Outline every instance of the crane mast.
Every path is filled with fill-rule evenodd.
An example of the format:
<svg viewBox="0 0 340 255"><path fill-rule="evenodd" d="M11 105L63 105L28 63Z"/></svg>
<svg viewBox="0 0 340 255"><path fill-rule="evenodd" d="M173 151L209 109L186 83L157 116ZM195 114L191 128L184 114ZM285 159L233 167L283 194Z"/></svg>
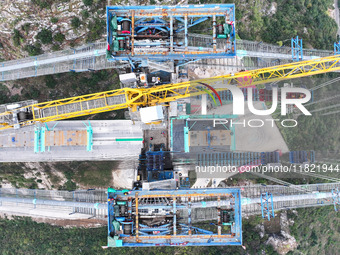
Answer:
<svg viewBox="0 0 340 255"><path fill-rule="evenodd" d="M14 109L6 110L0 114L0 130L15 127L31 125L41 121L41 123L66 119L93 114L109 111L130 108L133 112L139 107L151 106L168 103L176 100L206 93L206 90L201 90L202 83L210 85L218 90L226 90L222 85L235 85L239 87L244 87L285 80L304 77L331 72L339 71L340 67L339 63L340 57L339 55L322 58L259 69L241 72L209 78L197 80L151 87L152 88L125 88L80 96L58 100L28 105Z"/></svg>

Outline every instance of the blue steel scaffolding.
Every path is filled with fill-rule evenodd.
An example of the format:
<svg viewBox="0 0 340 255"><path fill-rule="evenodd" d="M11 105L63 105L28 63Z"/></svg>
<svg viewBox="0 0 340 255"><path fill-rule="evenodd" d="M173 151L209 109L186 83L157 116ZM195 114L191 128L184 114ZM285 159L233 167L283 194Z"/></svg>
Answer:
<svg viewBox="0 0 340 255"><path fill-rule="evenodd" d="M315 161L315 151L290 151L289 154L289 159L290 163L295 164L301 164L307 162L314 163Z"/></svg>
<svg viewBox="0 0 340 255"><path fill-rule="evenodd" d="M241 193L239 189L197 189L193 190L187 189L176 190L128 191L118 191L108 188L108 247L136 247L159 246L215 246L238 245L242 245L242 226L241 203ZM204 218L202 222L201 215L204 210L209 211L210 218ZM209 222L209 229L205 229L206 222ZM197 221L197 217L201 219L200 222Z"/></svg>
<svg viewBox="0 0 340 255"><path fill-rule="evenodd" d="M268 218L268 221L270 221L270 218L274 218L275 217L274 210L273 199L273 195L270 193L266 192L261 194L261 206L262 218Z"/></svg>
<svg viewBox="0 0 340 255"><path fill-rule="evenodd" d="M334 45L334 55L339 55L340 53L340 40L339 42L335 42Z"/></svg>
<svg viewBox="0 0 340 255"><path fill-rule="evenodd" d="M302 61L303 59L303 54L302 39L299 39L299 38L297 35L296 38L292 38L291 40L292 58L293 61Z"/></svg>
<svg viewBox="0 0 340 255"><path fill-rule="evenodd" d="M147 180L148 182L152 182L155 181L173 179L174 177L173 170L166 170L164 169L165 161L165 153L162 149L159 151L147 151L146 154L146 160Z"/></svg>
<svg viewBox="0 0 340 255"><path fill-rule="evenodd" d="M333 189L332 191L332 195L334 207L335 211L339 211L339 208L338 208L340 204L340 191L337 187L337 189Z"/></svg>
<svg viewBox="0 0 340 255"><path fill-rule="evenodd" d="M266 165L264 164L273 163L279 163L280 161L280 156L278 151L273 151L275 152L261 152L261 164Z"/></svg>
<svg viewBox="0 0 340 255"><path fill-rule="evenodd" d="M203 4L201 5L167 6L107 6L107 59L110 61L123 60L139 62L146 58L161 61L168 60L183 59L190 60L206 58L217 58L232 57L236 56L235 12L235 8L234 4L217 4L209 5ZM207 45L203 47L190 41L188 35L190 28L210 19L213 21L210 23L212 34L212 45ZM225 49L217 49L217 43L225 43Z"/></svg>

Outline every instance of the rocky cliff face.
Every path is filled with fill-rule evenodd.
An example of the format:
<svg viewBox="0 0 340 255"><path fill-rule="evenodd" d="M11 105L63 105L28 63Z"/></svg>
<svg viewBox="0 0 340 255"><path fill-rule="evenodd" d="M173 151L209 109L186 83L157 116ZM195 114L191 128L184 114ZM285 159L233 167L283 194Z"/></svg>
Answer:
<svg viewBox="0 0 340 255"><path fill-rule="evenodd" d="M293 250L297 248L298 245L296 239L292 236L290 234L289 226L293 224L294 223L293 221L288 219L286 211L282 211L280 214L280 225L281 231L277 234L270 234L268 239L266 243L268 245L272 245L273 247L279 254L284 255ZM264 229L263 227L263 231L264 233Z"/></svg>
<svg viewBox="0 0 340 255"><path fill-rule="evenodd" d="M23 57L29 55L24 49L26 45L35 45L39 43L42 50L47 52L53 49L61 49L73 42L74 43L80 43L84 40L85 36L89 31L87 24L96 18L105 20L105 16L104 9L100 11L96 12L91 11L91 7L85 6L82 0L61 1L54 1L51 7L42 8L28 0L17 0L15 1L5 1L0 4L0 58L5 60ZM51 43L47 44L43 44L37 40L37 34L43 29L51 30L53 39ZM76 28L72 27L72 19L76 17L79 18L79 27ZM61 41L55 40L54 36L59 33L63 34L66 38ZM14 42L13 37L17 35L17 43ZM105 31L105 26L102 30Z"/></svg>

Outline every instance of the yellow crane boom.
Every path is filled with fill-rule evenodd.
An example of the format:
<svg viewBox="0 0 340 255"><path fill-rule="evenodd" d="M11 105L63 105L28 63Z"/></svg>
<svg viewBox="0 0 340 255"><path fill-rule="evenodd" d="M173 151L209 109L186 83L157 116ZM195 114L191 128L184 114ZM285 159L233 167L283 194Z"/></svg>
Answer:
<svg viewBox="0 0 340 255"><path fill-rule="evenodd" d="M47 102L34 104L10 111L0 113L0 130L12 127L15 125L12 120L14 114L19 115L18 120L21 126L31 125L37 122L47 122L71 118L108 111L129 108L136 110L137 106L150 106L169 102L188 97L207 93L198 87L202 82L213 86L219 83L219 87L224 84L233 84L241 87L303 77L340 70L340 55L328 57L305 61L298 62L242 72L186 82L157 86L150 88L126 88L115 90L102 92ZM20 112L28 113L20 115Z"/></svg>

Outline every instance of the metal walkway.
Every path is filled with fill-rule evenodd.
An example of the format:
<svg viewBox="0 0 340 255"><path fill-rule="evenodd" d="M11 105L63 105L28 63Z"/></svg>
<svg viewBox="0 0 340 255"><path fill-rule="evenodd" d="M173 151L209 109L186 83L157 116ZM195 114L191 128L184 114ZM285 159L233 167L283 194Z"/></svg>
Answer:
<svg viewBox="0 0 340 255"><path fill-rule="evenodd" d="M57 211L64 210L70 213L81 213L104 218L107 216L106 204L107 196L106 190L80 190L72 192L67 191L47 190L12 189L0 188L0 212L5 212L7 207L13 207L18 208L24 206L27 211L34 212L36 215L48 209ZM233 187L241 190L242 204L242 211L243 215L252 215L261 213L261 207L260 200L261 194L268 192L273 195L273 201L274 210L282 210L296 208L333 205L332 190L340 189L340 182L334 183L327 183L299 185L292 185L295 187L291 187L284 185L267 185L237 186ZM209 209L206 215L197 219L197 221L208 220L210 216L214 218L214 215L209 215Z"/></svg>
<svg viewBox="0 0 340 255"><path fill-rule="evenodd" d="M292 54L291 47L274 45L266 43L244 40L236 40L237 56L242 57L246 56L251 57L269 58L278 59L292 59ZM189 34L189 45L197 47L204 47L212 44L212 40L211 36L196 34ZM334 54L334 51L321 50L307 49L303 49L304 60L329 56ZM224 39L217 39L217 48L223 49L224 45Z"/></svg>
<svg viewBox="0 0 340 255"><path fill-rule="evenodd" d="M60 73L73 71L78 72L116 68L118 69L130 66L128 62L110 62L106 60L106 42L99 42L74 49L70 49L17 60L9 61L0 63L0 81L14 80L31 77ZM237 50L237 57L222 59L205 59L195 62L196 65L209 65L216 67L220 66L225 68L225 65L248 69L251 69L279 64L287 63L292 61L291 47L282 47L261 42L256 42L244 40L236 40ZM189 34L188 39L188 45L191 47L199 47L203 49L211 46L213 42L211 36L195 34ZM303 49L303 55L305 60L333 55L333 51L317 50ZM224 49L225 46L224 39L217 39L217 49Z"/></svg>
<svg viewBox="0 0 340 255"><path fill-rule="evenodd" d="M68 72L72 71L75 72L91 71L98 70L116 68L124 68L129 66L129 63L119 62L108 62L105 55L106 51L105 48L107 43L103 42L91 44L80 47L76 49L71 49L49 53L33 57L29 57L17 60L9 61L0 63L0 81L13 80L44 75Z"/></svg>

